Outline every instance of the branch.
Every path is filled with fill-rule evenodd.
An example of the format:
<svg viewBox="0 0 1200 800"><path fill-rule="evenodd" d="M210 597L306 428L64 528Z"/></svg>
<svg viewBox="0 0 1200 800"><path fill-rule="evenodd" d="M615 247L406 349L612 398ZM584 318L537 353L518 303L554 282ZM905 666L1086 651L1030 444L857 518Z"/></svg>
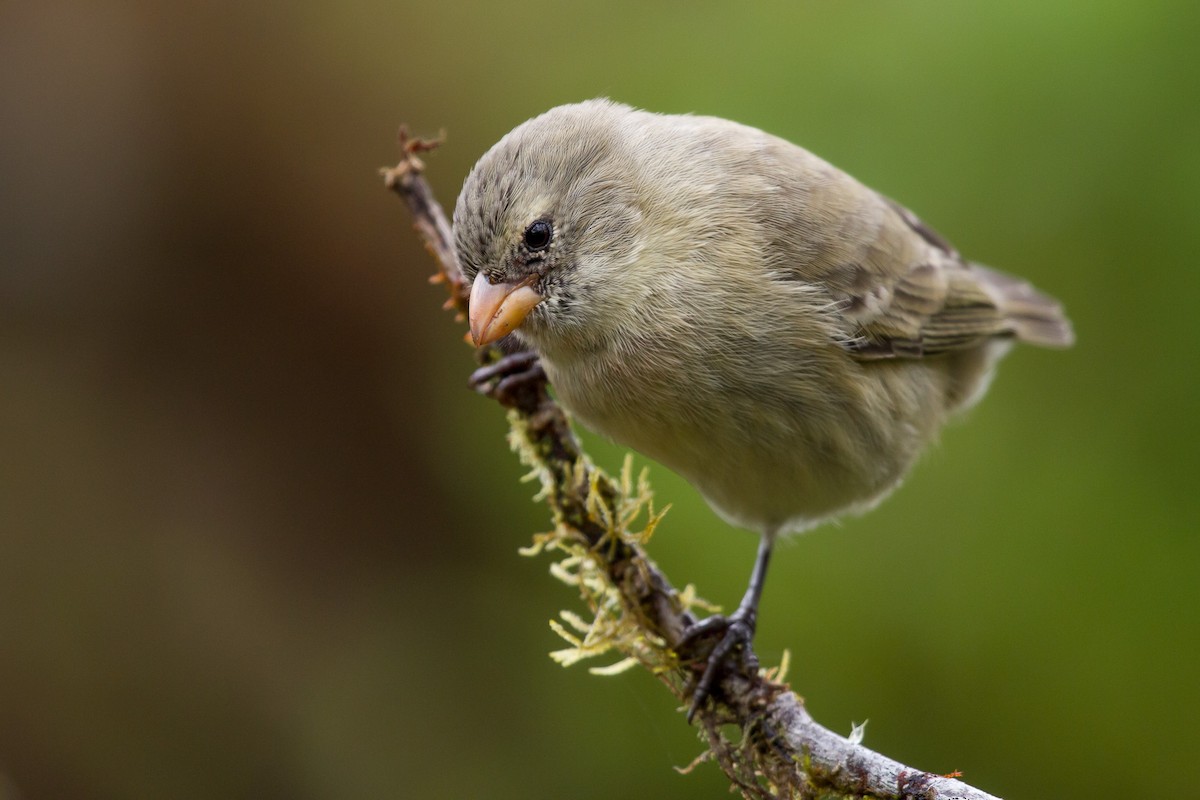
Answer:
<svg viewBox="0 0 1200 800"><path fill-rule="evenodd" d="M678 592L649 558L644 546L663 515L654 513L645 472L635 481L628 460L619 478L610 477L592 464L573 434L565 414L550 395L544 376L522 383L519 391L500 391L493 382L483 390L508 408L511 445L542 485L540 496L551 512L555 531L537 535L526 556L548 551L560 554L550 572L578 589L594 618L587 620L570 612L551 624L571 646L550 655L564 665L613 652L623 657L615 665L591 670L606 675L637 665L647 668L682 701L687 701L714 642L710 639L685 652L676 651L684 632L695 620L690 608L703 606L691 585ZM903 765L817 724L783 681L785 666L759 674L731 668L714 694L714 703L696 715L710 749L692 764L711 758L716 761L745 798L849 796L893 800L997 800L951 776L932 774ZM417 232L439 267L431 281L445 283L450 295L445 307L464 314L470 287L457 262L450 224L425 179L419 153L434 149L441 142L413 138L401 127L399 140L402 156L397 166L381 170L386 184L408 204ZM496 363L507 351L489 345L476 353L482 364ZM721 729L732 724L742 733L736 741L728 740Z"/></svg>

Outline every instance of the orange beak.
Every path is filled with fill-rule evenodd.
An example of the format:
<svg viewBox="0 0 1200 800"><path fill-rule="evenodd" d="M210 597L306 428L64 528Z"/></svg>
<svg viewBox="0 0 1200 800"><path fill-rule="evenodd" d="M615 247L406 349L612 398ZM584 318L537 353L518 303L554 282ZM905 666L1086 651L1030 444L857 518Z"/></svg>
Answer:
<svg viewBox="0 0 1200 800"><path fill-rule="evenodd" d="M519 283L490 283L484 273L480 272L473 284L469 301L469 322L472 339L478 347L495 341L507 335L520 326L528 314L544 297L529 286L536 279L534 275Z"/></svg>

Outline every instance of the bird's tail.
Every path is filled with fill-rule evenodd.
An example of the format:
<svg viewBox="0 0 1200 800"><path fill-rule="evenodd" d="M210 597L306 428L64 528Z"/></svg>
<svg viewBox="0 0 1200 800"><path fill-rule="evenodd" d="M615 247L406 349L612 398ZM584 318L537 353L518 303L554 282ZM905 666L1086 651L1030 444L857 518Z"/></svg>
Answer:
<svg viewBox="0 0 1200 800"><path fill-rule="evenodd" d="M969 266L981 283L990 292L1009 321L1018 340L1045 347L1062 348L1071 346L1074 342L1073 328L1057 300L1039 291L1027 282L991 268L973 263Z"/></svg>

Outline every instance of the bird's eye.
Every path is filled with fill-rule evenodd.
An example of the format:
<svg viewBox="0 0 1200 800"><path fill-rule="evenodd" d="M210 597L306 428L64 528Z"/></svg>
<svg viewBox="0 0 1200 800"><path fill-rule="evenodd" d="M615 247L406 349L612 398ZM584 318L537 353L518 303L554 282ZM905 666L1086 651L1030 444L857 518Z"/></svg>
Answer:
<svg viewBox="0 0 1200 800"><path fill-rule="evenodd" d="M532 251L538 251L543 250L549 246L553 232L553 228L550 222L545 220L537 220L529 225L524 234L524 244Z"/></svg>

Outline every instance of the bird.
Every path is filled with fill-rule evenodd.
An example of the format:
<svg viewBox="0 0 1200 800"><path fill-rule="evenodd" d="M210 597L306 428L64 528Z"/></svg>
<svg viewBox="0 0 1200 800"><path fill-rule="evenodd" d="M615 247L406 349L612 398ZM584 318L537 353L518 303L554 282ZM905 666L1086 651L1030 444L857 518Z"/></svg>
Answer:
<svg viewBox="0 0 1200 800"><path fill-rule="evenodd" d="M1070 347L1075 334L1060 304L1025 281L969 260L917 215L796 144L753 127L712 116L657 114L602 98L555 107L515 127L482 156L465 179L452 216L456 255L471 287L468 314L471 336L478 346L512 336L534 351L562 406L584 426L664 465L688 480L725 522L759 534L758 550L745 594L734 613L701 619L683 637L720 636L697 680L688 719L711 697L726 661L734 651L750 657L768 565L777 539L835 518L870 510L894 490L949 418L971 407L985 393L997 363L1016 341L1053 348Z"/></svg>

